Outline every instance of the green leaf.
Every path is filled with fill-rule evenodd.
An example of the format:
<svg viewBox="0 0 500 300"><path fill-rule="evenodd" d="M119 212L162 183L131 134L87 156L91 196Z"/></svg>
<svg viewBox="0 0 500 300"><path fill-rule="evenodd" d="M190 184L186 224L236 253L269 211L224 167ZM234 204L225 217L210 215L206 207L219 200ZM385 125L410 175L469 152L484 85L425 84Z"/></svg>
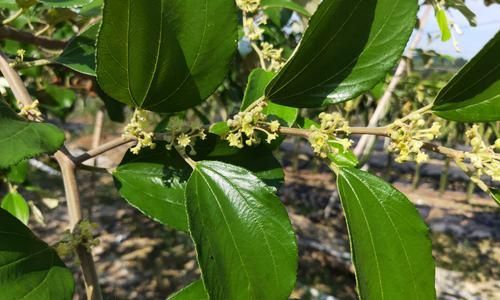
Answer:
<svg viewBox="0 0 500 300"><path fill-rule="evenodd" d="M441 32L441 40L444 41L448 41L451 37L451 33L446 13L442 8L436 10L436 19Z"/></svg>
<svg viewBox="0 0 500 300"><path fill-rule="evenodd" d="M24 224L28 224L30 212L29 207L26 201L23 196L16 192L9 192L2 200L1 207L7 211L18 219Z"/></svg>
<svg viewBox="0 0 500 300"><path fill-rule="evenodd" d="M113 99L106 94L102 90L97 83L94 85L95 91L99 97L103 102L105 106L108 116L113 122L117 122L121 123L125 122L126 118L125 115L125 111L126 105L120 102Z"/></svg>
<svg viewBox="0 0 500 300"><path fill-rule="evenodd" d="M53 300L51 299L71 300L73 296L74 282L72 274L57 255L54 249L50 248L47 244L35 237L31 231L17 219L1 208L0 210L0 285L2 289L1 293L4 300L16 300L20 299L29 300Z"/></svg>
<svg viewBox="0 0 500 300"><path fill-rule="evenodd" d="M144 214L154 220L161 223L183 231L187 231L187 219L185 209L185 205L184 194L186 182L191 173L191 169L178 154L175 150L170 152L166 150L164 144L159 144L155 150L143 149L139 155L127 153L120 165L113 174L121 196L130 204L138 209Z"/></svg>
<svg viewBox="0 0 500 300"><path fill-rule="evenodd" d="M230 131L230 127L228 126L226 121L222 121L213 124L210 126L209 131L211 133L219 136L223 136L229 132Z"/></svg>
<svg viewBox="0 0 500 300"><path fill-rule="evenodd" d="M284 67L266 88L266 96L274 102L295 107L314 107L342 102L354 98L367 91L380 82L399 60L415 24L418 2L417 0L324 0L310 19L310 23L298 48Z"/></svg>
<svg viewBox="0 0 500 300"><path fill-rule="evenodd" d="M170 300L209 300L209 298L203 284L202 280L197 280L195 281L176 293L167 299Z"/></svg>
<svg viewBox="0 0 500 300"><path fill-rule="evenodd" d="M188 182L186 194L190 233L195 244L198 261L206 289L211 299L287 299L295 284L297 265L297 250L296 239L287 212L277 196L261 181L247 170L221 162L211 161L197 162L195 169Z"/></svg>
<svg viewBox="0 0 500 300"><path fill-rule="evenodd" d="M321 127L320 126L320 124L315 121L311 119L302 117L300 116L297 120L297 126L300 128L305 129L309 129L313 126L315 126L317 128Z"/></svg>
<svg viewBox="0 0 500 300"><path fill-rule="evenodd" d="M18 6L15 0L0 0L0 8L13 9L18 9Z"/></svg>
<svg viewBox="0 0 500 300"><path fill-rule="evenodd" d="M329 152L328 157L332 163L336 165L338 167L355 167L357 166L359 162L356 156L353 152L352 150L344 148L344 146L340 143L334 140L329 140L328 142L333 148L338 150L338 153L334 154L335 153L330 153Z"/></svg>
<svg viewBox="0 0 500 300"><path fill-rule="evenodd" d="M275 74L272 72L268 72L262 69L258 68L252 71L249 77L243 100L242 102L241 111L245 110L250 105L256 101L264 95L265 89L269 82L271 81ZM277 119L282 125L291 126L294 124L298 116L298 109L278 104L272 102L268 102L267 106L264 108L263 113L273 118L271 119Z"/></svg>
<svg viewBox="0 0 500 300"><path fill-rule="evenodd" d="M187 218L185 208L185 199L184 194L187 181L192 171L191 167L181 158L175 150L169 151L165 149L165 144L159 143L154 150L143 149L139 155L127 153L120 165L113 174L115 182L122 197L147 216L158 222L183 231L187 231ZM197 147L199 155L195 157L196 160L207 159L220 160L246 167L253 171L257 176L268 183L277 185L283 181L284 175L280 164L266 147L262 146L252 148L238 149L230 147L224 141L216 142L211 138ZM260 157L256 162L255 157Z"/></svg>
<svg viewBox="0 0 500 300"><path fill-rule="evenodd" d="M6 177L9 182L17 184L21 184L25 182L29 169L29 162L28 160L24 160L19 163L10 167L7 171L6 173Z"/></svg>
<svg viewBox="0 0 500 300"><path fill-rule="evenodd" d="M154 0L144 1L122 0L105 0L103 20L97 43L97 78L102 89L111 97L130 105L158 112L168 112L181 111L199 104L212 94L224 79L237 47L237 17L234 1L220 0Z"/></svg>
<svg viewBox="0 0 500 300"><path fill-rule="evenodd" d="M45 108L55 115L63 119L70 113L73 106L77 98L75 91L71 89L51 84L47 84L44 89L38 93L38 98L41 102L41 107Z"/></svg>
<svg viewBox="0 0 500 300"><path fill-rule="evenodd" d="M351 250L356 271L357 284L361 299L400 299L402 294L408 300L417 299L436 300L434 284L434 262L432 256L432 249L427 227L414 206L403 194L381 179L363 171L352 168L341 168L337 181L339 191L346 218L351 244Z"/></svg>
<svg viewBox="0 0 500 300"><path fill-rule="evenodd" d="M81 7L86 5L92 2L94 0L37 0L43 3L47 6L49 7L62 8L77 7Z"/></svg>
<svg viewBox="0 0 500 300"><path fill-rule="evenodd" d="M43 153L52 153L58 150L62 145L64 141L64 133L53 125L45 123L30 122L18 117L16 113L4 102L0 100L0 168L5 168L16 164L24 159L37 156Z"/></svg>
<svg viewBox="0 0 500 300"><path fill-rule="evenodd" d="M469 63L464 66L439 93L436 98L432 109L436 115L449 120L464 122L491 122L500 120L500 55L500 32L498 32Z"/></svg>
<svg viewBox="0 0 500 300"><path fill-rule="evenodd" d="M93 0L92 2L80 8L78 11L79 14L86 17L93 17L100 16L102 13L103 0Z"/></svg>
<svg viewBox="0 0 500 300"><path fill-rule="evenodd" d="M470 25L474 27L477 26L477 20L476 15L472 10L467 7L464 1L465 0L447 0L446 2L446 6L449 7L456 9L466 18Z"/></svg>
<svg viewBox="0 0 500 300"><path fill-rule="evenodd" d="M490 194L493 199L500 207L500 190L498 189L490 188Z"/></svg>
<svg viewBox="0 0 500 300"><path fill-rule="evenodd" d="M63 51L61 55L55 59L55 62L63 65L80 73L92 76L96 76L95 69L95 46L97 34L100 24L94 24L72 40L70 42Z"/></svg>
<svg viewBox="0 0 500 300"><path fill-rule="evenodd" d="M265 9L270 8L285 8L296 11L297 12L307 17L310 17L311 15L304 7L297 3L292 0L262 0L260 6Z"/></svg>
<svg viewBox="0 0 500 300"><path fill-rule="evenodd" d="M250 171L256 176L270 186L278 187L284 182L284 173L281 164L274 156L269 148L265 145L259 145L252 147L247 147L240 149L229 146L226 141L217 141L215 146L211 152L206 156L198 157L197 160L201 160L206 159L220 161L245 168Z"/></svg>

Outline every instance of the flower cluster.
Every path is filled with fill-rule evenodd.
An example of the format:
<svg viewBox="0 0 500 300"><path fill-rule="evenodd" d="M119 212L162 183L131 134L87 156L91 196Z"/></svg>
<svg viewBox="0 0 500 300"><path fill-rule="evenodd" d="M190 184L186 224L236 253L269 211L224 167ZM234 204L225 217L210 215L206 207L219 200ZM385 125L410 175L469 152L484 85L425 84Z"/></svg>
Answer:
<svg viewBox="0 0 500 300"><path fill-rule="evenodd" d="M186 153L189 148L189 155L197 155L194 147L198 139L205 140L207 136L203 127L201 123L197 122L192 122L189 124L181 118L177 117L172 117L169 121L167 127L167 132L165 138L167 151L173 148L182 153Z"/></svg>
<svg viewBox="0 0 500 300"><path fill-rule="evenodd" d="M264 29L261 28L260 25L265 25L267 22L267 18L264 16L256 20L251 17L246 17L243 19L243 23L245 35L250 41L257 41L261 39L262 39L262 34L264 33Z"/></svg>
<svg viewBox="0 0 500 300"><path fill-rule="evenodd" d="M285 63L285 59L282 56L283 48L280 48L276 49L272 44L265 42L261 43L263 59L267 61L269 64L267 68L267 70L272 71L278 71L283 67Z"/></svg>
<svg viewBox="0 0 500 300"><path fill-rule="evenodd" d="M277 133L280 127L280 123L275 120L269 123L266 122L266 117L263 111L265 103L261 102L250 110L238 113L234 118L227 121L227 125L230 127L230 131L225 138L229 143L230 146L239 148L243 148L245 143L248 147L249 146L261 143L261 136L258 132L263 133L266 137L266 142L270 143L278 137ZM262 128L266 126L266 129Z"/></svg>
<svg viewBox="0 0 500 300"><path fill-rule="evenodd" d="M29 120L34 121L38 121L38 122L42 121L42 115L38 107L39 106L39 102L40 101L36 100L34 101L28 105L24 105L20 102L18 102L18 106L20 109L20 113L19 111L18 115L26 118Z"/></svg>
<svg viewBox="0 0 500 300"><path fill-rule="evenodd" d="M391 142L388 148L390 152L398 153L398 156L395 160L400 163L407 161L414 161L418 163L423 163L429 159L428 155L422 151L423 144L436 138L440 135L441 125L439 122L434 122L430 128L426 128L426 122L420 112L415 112L402 119L397 120L387 128Z"/></svg>
<svg viewBox="0 0 500 300"><path fill-rule="evenodd" d="M236 0L236 3L239 8L243 11L247 13L252 13L256 12L259 8L261 0Z"/></svg>
<svg viewBox="0 0 500 300"><path fill-rule="evenodd" d="M99 239L94 238L92 231L97 228L97 224L90 222L86 220L83 220L76 226L72 233L68 229L64 232L62 240L54 247L60 257L68 257L72 255L78 246L83 246L89 251L100 243Z"/></svg>
<svg viewBox="0 0 500 300"><path fill-rule="evenodd" d="M329 142L333 140L342 145L344 149L349 149L353 142L347 138L338 138L338 134L341 133L348 135L350 134L350 128L347 121L343 118L341 114L336 112L332 113L324 113L324 112L319 115L320 121L320 127L315 126L311 126L311 132L308 139L315 154L325 159L330 154L338 154L339 150L331 145Z"/></svg>
<svg viewBox="0 0 500 300"><path fill-rule="evenodd" d="M153 141L154 133L146 131L145 129L147 126L147 112L141 109L136 109L129 124L127 124L124 130L123 137L127 139L132 138L137 139L137 144L129 150L137 156L142 148L148 148L154 149L156 145Z"/></svg>
<svg viewBox="0 0 500 300"><path fill-rule="evenodd" d="M472 148L471 152L467 152L464 154L464 158L469 160L474 169L474 173L471 177L471 180L476 183L479 187L485 191L489 190L485 183L481 180L481 176L485 175L490 177L495 181L500 181L500 153L497 152L500 150L500 139L497 139L493 145L487 146L483 140L479 131L479 127L475 125L465 133L470 142ZM462 161L457 161L457 164L466 171L468 171L467 167L464 165Z"/></svg>
<svg viewBox="0 0 500 300"><path fill-rule="evenodd" d="M258 44L263 38L264 29L259 26L267 24L267 16L262 12L258 12L260 4L260 0L236 0L237 5L243 12L243 27L245 38L249 40L253 48L259 56L261 61L261 67L267 71L279 71L285 63L285 60L282 56L283 49L281 48L276 49L273 45L267 42L262 42L260 46ZM251 17L247 15L251 13Z"/></svg>

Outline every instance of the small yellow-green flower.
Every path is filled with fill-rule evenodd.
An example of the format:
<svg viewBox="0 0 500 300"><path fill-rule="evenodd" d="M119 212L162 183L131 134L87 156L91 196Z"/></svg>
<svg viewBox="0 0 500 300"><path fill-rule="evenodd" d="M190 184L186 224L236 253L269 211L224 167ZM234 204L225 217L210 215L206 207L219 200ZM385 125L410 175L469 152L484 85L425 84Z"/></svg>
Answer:
<svg viewBox="0 0 500 300"><path fill-rule="evenodd" d="M278 131L281 125L280 124L278 121L275 120L273 121L269 124L270 131L273 132L273 133Z"/></svg>
<svg viewBox="0 0 500 300"><path fill-rule="evenodd" d="M388 150L398 154L395 160L400 163L407 161L414 161L420 164L428 160L429 159L428 155L421 150L425 142L430 141L436 138L440 135L441 125L439 122L434 122L430 128L425 128L426 122L422 114L418 112L415 112L402 119L398 119L389 126L389 131L388 133L391 140Z"/></svg>
<svg viewBox="0 0 500 300"><path fill-rule="evenodd" d="M177 138L177 142L181 147L186 148L189 144L190 146L191 140L190 136L189 136L184 133L181 133Z"/></svg>
<svg viewBox="0 0 500 300"><path fill-rule="evenodd" d="M484 142L479 131L479 127L475 125L465 133L472 148L471 152L465 152L464 158L468 160L474 169L474 174L471 178L479 187L486 191L489 190L481 178L483 176L489 176L495 181L500 181L500 153L495 152L495 149L499 150L498 144L500 144L498 139L493 145L489 146ZM467 166L463 164L458 164L464 171L468 171Z"/></svg>
<svg viewBox="0 0 500 300"><path fill-rule="evenodd" d="M154 149L156 145L153 141L154 133L146 131L147 123L147 112L141 109L136 109L129 124L127 124L124 130L123 137L126 138L134 138L137 140L137 144L129 150L134 154L139 154L140 150L148 147Z"/></svg>
<svg viewBox="0 0 500 300"><path fill-rule="evenodd" d="M266 116L263 112L263 107L266 105L263 101L248 111L242 111L226 122L229 128L230 126L230 132L225 137L230 146L241 148L245 145L250 146L260 144L262 135L265 135L265 142L270 143L279 136L276 134L280 127L280 123L278 121L266 122Z"/></svg>
<svg viewBox="0 0 500 300"><path fill-rule="evenodd" d="M264 32L264 30L258 26L260 25L256 23L253 18L245 18L243 21L245 36L252 41L256 41L261 39Z"/></svg>
<svg viewBox="0 0 500 300"><path fill-rule="evenodd" d="M278 71L283 67L285 63L285 59L282 56L283 48L279 48L277 49L271 44L267 42L262 42L261 45L262 49L262 53L263 59L269 63L268 67L266 68L270 71L274 71L276 72Z"/></svg>
<svg viewBox="0 0 500 300"><path fill-rule="evenodd" d="M28 120L35 121L42 121L42 115L38 107L39 106L39 102L38 100L34 100L31 104L27 105L23 105L21 102L18 102L18 106L20 107L20 112L17 114L19 115L28 119Z"/></svg>
<svg viewBox="0 0 500 300"><path fill-rule="evenodd" d="M257 11L260 5L260 0L236 0L236 3L237 5L242 11L250 13Z"/></svg>

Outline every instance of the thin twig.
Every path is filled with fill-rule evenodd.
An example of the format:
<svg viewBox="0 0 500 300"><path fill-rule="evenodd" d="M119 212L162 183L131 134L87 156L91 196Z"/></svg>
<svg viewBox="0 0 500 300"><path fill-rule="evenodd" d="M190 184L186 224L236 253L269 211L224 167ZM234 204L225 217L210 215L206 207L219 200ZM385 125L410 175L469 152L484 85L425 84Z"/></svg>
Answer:
<svg viewBox="0 0 500 300"><path fill-rule="evenodd" d="M256 45L257 44L252 42L251 45L251 46L257 54L259 58L260 64L262 69L266 70L266 64L264 58L264 56L262 50Z"/></svg>
<svg viewBox="0 0 500 300"><path fill-rule="evenodd" d="M96 157L104 153L126 144L130 143L134 143L137 142L133 139L128 139L121 137L120 137L99 146L81 155L76 157L73 161L75 165L79 165L84 162L88 160Z"/></svg>
<svg viewBox="0 0 500 300"><path fill-rule="evenodd" d="M23 69L51 64L54 62L48 59L40 59L38 60L29 61L17 62L11 63L11 66L16 69L19 70L19 69Z"/></svg>
<svg viewBox="0 0 500 300"><path fill-rule="evenodd" d="M6 25L9 24L14 21L18 18L24 13L26 9L22 8L21 8L13 15L9 17L2 22L2 25Z"/></svg>
<svg viewBox="0 0 500 300"><path fill-rule="evenodd" d="M17 29L7 26L0 26L0 40L8 39L24 43L37 45L43 48L53 50L61 50L65 48L67 44L67 41L54 40L49 38L36 36L31 33L17 30Z"/></svg>
<svg viewBox="0 0 500 300"><path fill-rule="evenodd" d="M383 136L387 136L387 127L350 127L350 134L361 135L370 135ZM288 127L280 127L279 133L286 135L290 135L302 137L309 138L310 134L313 131L309 129L292 128Z"/></svg>

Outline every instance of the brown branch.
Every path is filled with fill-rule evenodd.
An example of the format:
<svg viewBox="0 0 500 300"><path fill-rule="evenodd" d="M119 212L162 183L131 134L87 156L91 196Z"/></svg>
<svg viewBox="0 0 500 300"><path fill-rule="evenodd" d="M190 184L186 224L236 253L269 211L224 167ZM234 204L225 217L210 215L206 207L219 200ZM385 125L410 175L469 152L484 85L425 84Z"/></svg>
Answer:
<svg viewBox="0 0 500 300"><path fill-rule="evenodd" d="M0 52L0 70L3 75L7 81L16 99L25 105L30 105L33 101L30 94L25 87L23 82L19 75L10 65L7 57L4 53Z"/></svg>
<svg viewBox="0 0 500 300"><path fill-rule="evenodd" d="M445 155L446 156L455 160L462 160L465 156L465 152L439 145L428 142L425 142L423 146L424 149ZM366 135L381 136L388 137L388 127L350 127L351 134L360 135ZM307 129L294 128L284 127L280 127L279 132L280 134L287 135L296 136L305 138L309 138L311 130Z"/></svg>
<svg viewBox="0 0 500 300"><path fill-rule="evenodd" d="M370 135L383 136L387 136L387 127L350 127L350 134L359 135ZM295 128L285 127L280 127L279 132L280 134L297 136L301 137L308 138L312 130L306 129Z"/></svg>
<svg viewBox="0 0 500 300"><path fill-rule="evenodd" d="M60 167L62 174L67 204L71 230L74 230L75 226L82 220L82 215L77 180L76 182L74 157L70 154L64 146L56 152L54 156ZM81 267L83 274L88 300L102 300L102 296L92 255L86 248L81 245L75 249L81 263ZM24 104L29 106L32 102L32 99L23 82L15 70L10 66L6 56L0 52L0 70L6 79L16 98Z"/></svg>
<svg viewBox="0 0 500 300"><path fill-rule="evenodd" d="M63 180L67 204L71 230L73 231L82 219L82 213L77 181L76 180L76 170L75 165L69 156L59 150L54 156L61 169ZM88 300L103 300L99 284L98 283L98 278L92 254L82 245L78 245L76 251L80 262L85 284L87 297Z"/></svg>
<svg viewBox="0 0 500 300"><path fill-rule="evenodd" d="M43 48L53 50L61 50L65 48L68 42L65 41L55 40L44 37L37 36L31 33L18 30L14 28L7 26L0 26L0 40L7 39L14 40L23 43L32 44L37 45Z"/></svg>
<svg viewBox="0 0 500 300"><path fill-rule="evenodd" d="M462 160L465 156L465 152L457 150L443 146L434 144L433 143L425 142L423 146L423 148L434 152L442 154L446 156L455 160Z"/></svg>

